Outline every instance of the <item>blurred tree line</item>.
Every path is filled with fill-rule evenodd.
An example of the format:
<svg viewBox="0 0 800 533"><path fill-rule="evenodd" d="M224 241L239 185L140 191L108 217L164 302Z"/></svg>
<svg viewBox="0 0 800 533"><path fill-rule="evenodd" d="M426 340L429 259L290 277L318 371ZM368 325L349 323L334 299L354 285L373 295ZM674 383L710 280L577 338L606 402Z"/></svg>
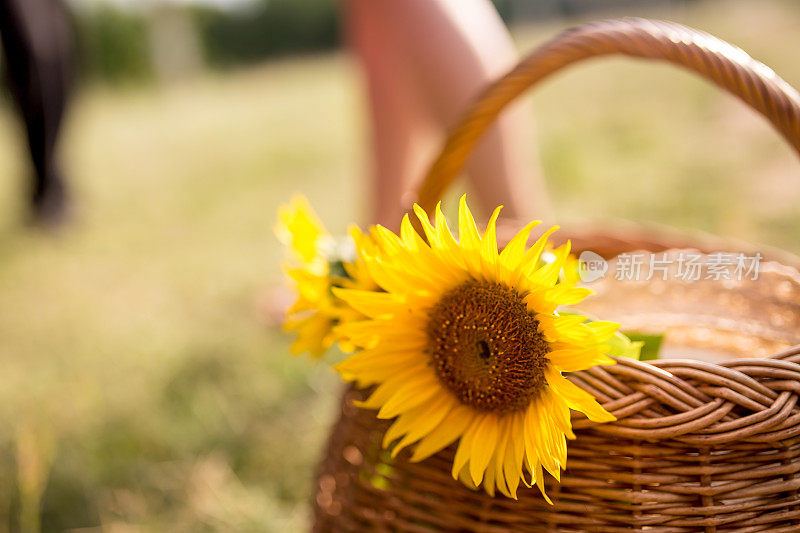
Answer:
<svg viewBox="0 0 800 533"><path fill-rule="evenodd" d="M203 5L151 4L138 9L122 7L110 2L101 2L86 6L76 6L73 16L76 31L78 60L82 77L97 78L114 83L135 80L149 80L157 74L158 55L169 51L154 45L154 28L162 18L180 16L192 29L203 63L212 67L227 67L281 55L330 49L338 46L339 38L338 3L333 0L255 0L239 7L224 9ZM163 46L176 46L174 42Z"/></svg>
<svg viewBox="0 0 800 533"><path fill-rule="evenodd" d="M83 3L73 0L75 25L78 38L78 54L83 76L114 82L152 79L171 69L188 70L178 63L191 63L193 68L203 65L218 68L253 62L275 56L324 50L336 47L340 41L339 6L338 0L247 0L222 8L211 5L176 3L165 0L154 0L124 7L110 1ZM613 7L660 3L681 3L689 0L535 0L492 0L506 23L570 16ZM161 59L170 56L166 62Z"/></svg>

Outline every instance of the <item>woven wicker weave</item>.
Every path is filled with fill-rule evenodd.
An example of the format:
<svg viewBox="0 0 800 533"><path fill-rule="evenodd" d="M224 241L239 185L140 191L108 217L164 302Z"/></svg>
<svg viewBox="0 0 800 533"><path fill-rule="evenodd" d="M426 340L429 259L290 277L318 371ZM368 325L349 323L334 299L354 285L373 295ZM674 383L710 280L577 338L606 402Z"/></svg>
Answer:
<svg viewBox="0 0 800 533"><path fill-rule="evenodd" d="M635 327L646 326L666 331L665 352L692 359L663 359L650 363L619 359L617 365L570 373L569 379L595 396L619 420L598 426L577 413L572 417L577 439L568 444L569 461L560 485L548 478L548 492L555 504L549 506L535 489L521 489L518 501L470 490L450 477L453 446L419 463L410 463L405 451L392 460L380 444L389 422L376 419L374 412L354 407L351 400L363 398L366 392L350 389L346 394L315 487L315 531L570 531L679 533L691 531L800 532L800 405L800 272L773 261L762 265L758 279L726 282L666 280L632 283L606 279L592 286L598 293L586 301L581 310ZM800 151L800 97L771 71L739 50L708 35L675 24L626 18L587 25L567 32L541 47L479 98L452 135L421 190L420 203L429 209L453 180L483 130L507 103L543 77L580 59L615 53L666 60L688 68L735 94L768 118L796 150ZM609 234L576 232L580 244L606 256L639 249L662 250L677 245L707 249L710 245L640 231Z"/></svg>

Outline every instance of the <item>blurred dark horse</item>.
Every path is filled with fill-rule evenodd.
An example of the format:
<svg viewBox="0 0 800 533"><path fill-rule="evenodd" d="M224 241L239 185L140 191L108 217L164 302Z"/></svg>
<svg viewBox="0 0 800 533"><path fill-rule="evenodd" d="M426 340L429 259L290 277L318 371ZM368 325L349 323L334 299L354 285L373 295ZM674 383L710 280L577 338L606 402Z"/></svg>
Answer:
<svg viewBox="0 0 800 533"><path fill-rule="evenodd" d="M35 172L30 194L30 206L35 220L45 223L57 223L64 217L66 206L66 188L56 158L56 144L71 81L72 53L72 31L68 16L63 5L58 0L0 0L0 37L2 41L8 84L25 124L29 148Z"/></svg>

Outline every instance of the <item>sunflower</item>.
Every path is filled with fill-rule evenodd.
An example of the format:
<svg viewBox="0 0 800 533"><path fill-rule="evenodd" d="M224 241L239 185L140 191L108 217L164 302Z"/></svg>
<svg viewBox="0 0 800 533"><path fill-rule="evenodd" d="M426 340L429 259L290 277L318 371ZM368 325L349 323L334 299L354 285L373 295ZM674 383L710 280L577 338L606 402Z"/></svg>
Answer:
<svg viewBox="0 0 800 533"><path fill-rule="evenodd" d="M382 442L394 454L415 443L411 461L421 461L458 440L451 474L466 484L515 498L520 483L538 486L545 498L543 468L558 480L567 460L566 439L575 437L571 429L570 408L582 412L595 423L616 420L592 396L563 377L563 373L616 362L606 354L620 324L588 320L581 315L560 313L561 306L578 303L592 291L575 286L576 276L563 276L563 267L569 256L570 243L552 249L551 262L539 260L555 227L545 232L529 249L526 245L536 221L527 225L498 253L495 228L500 207L494 212L483 235L479 233L464 196L460 199L458 240L451 234L439 205L432 225L425 210L413 206L426 240L415 231L407 215L403 220L399 236L379 225L372 233L376 247L358 250L367 269L382 291L334 289L334 293L364 315L366 319L343 324L337 331L360 350L336 366L343 378L362 387L375 386L373 393L360 405L378 411L378 418L395 419Z"/></svg>
<svg viewBox="0 0 800 533"><path fill-rule="evenodd" d="M280 207L275 231L278 238L287 246L289 258L284 265L284 271L295 287L297 294L294 304L286 311L285 330L296 332L297 337L289 349L295 354L308 352L315 357L321 357L336 341L342 341L334 330L335 326L362 317L361 313L355 310L332 293L334 287L370 290L375 288L361 260L355 257L355 242L361 250L372 250L369 239L353 226L350 230L349 240L338 241L328 233L304 197L295 195L290 204ZM345 341L342 347L347 350L353 350Z"/></svg>

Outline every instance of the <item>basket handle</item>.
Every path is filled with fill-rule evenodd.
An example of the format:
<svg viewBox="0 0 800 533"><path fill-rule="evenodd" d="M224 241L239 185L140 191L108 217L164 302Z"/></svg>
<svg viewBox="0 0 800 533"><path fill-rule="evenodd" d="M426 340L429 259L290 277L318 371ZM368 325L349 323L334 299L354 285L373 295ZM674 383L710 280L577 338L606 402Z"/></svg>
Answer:
<svg viewBox="0 0 800 533"><path fill-rule="evenodd" d="M480 137L504 107L527 89L554 73L574 63L597 56L617 54L666 61L690 70L735 95L767 118L800 156L800 96L797 91L763 64L753 59L741 49L703 32L672 22L634 18L621 18L590 23L567 30L535 50L509 72L486 89L471 106L450 134L439 156L429 171L418 192L418 203L429 212L457 176Z"/></svg>

